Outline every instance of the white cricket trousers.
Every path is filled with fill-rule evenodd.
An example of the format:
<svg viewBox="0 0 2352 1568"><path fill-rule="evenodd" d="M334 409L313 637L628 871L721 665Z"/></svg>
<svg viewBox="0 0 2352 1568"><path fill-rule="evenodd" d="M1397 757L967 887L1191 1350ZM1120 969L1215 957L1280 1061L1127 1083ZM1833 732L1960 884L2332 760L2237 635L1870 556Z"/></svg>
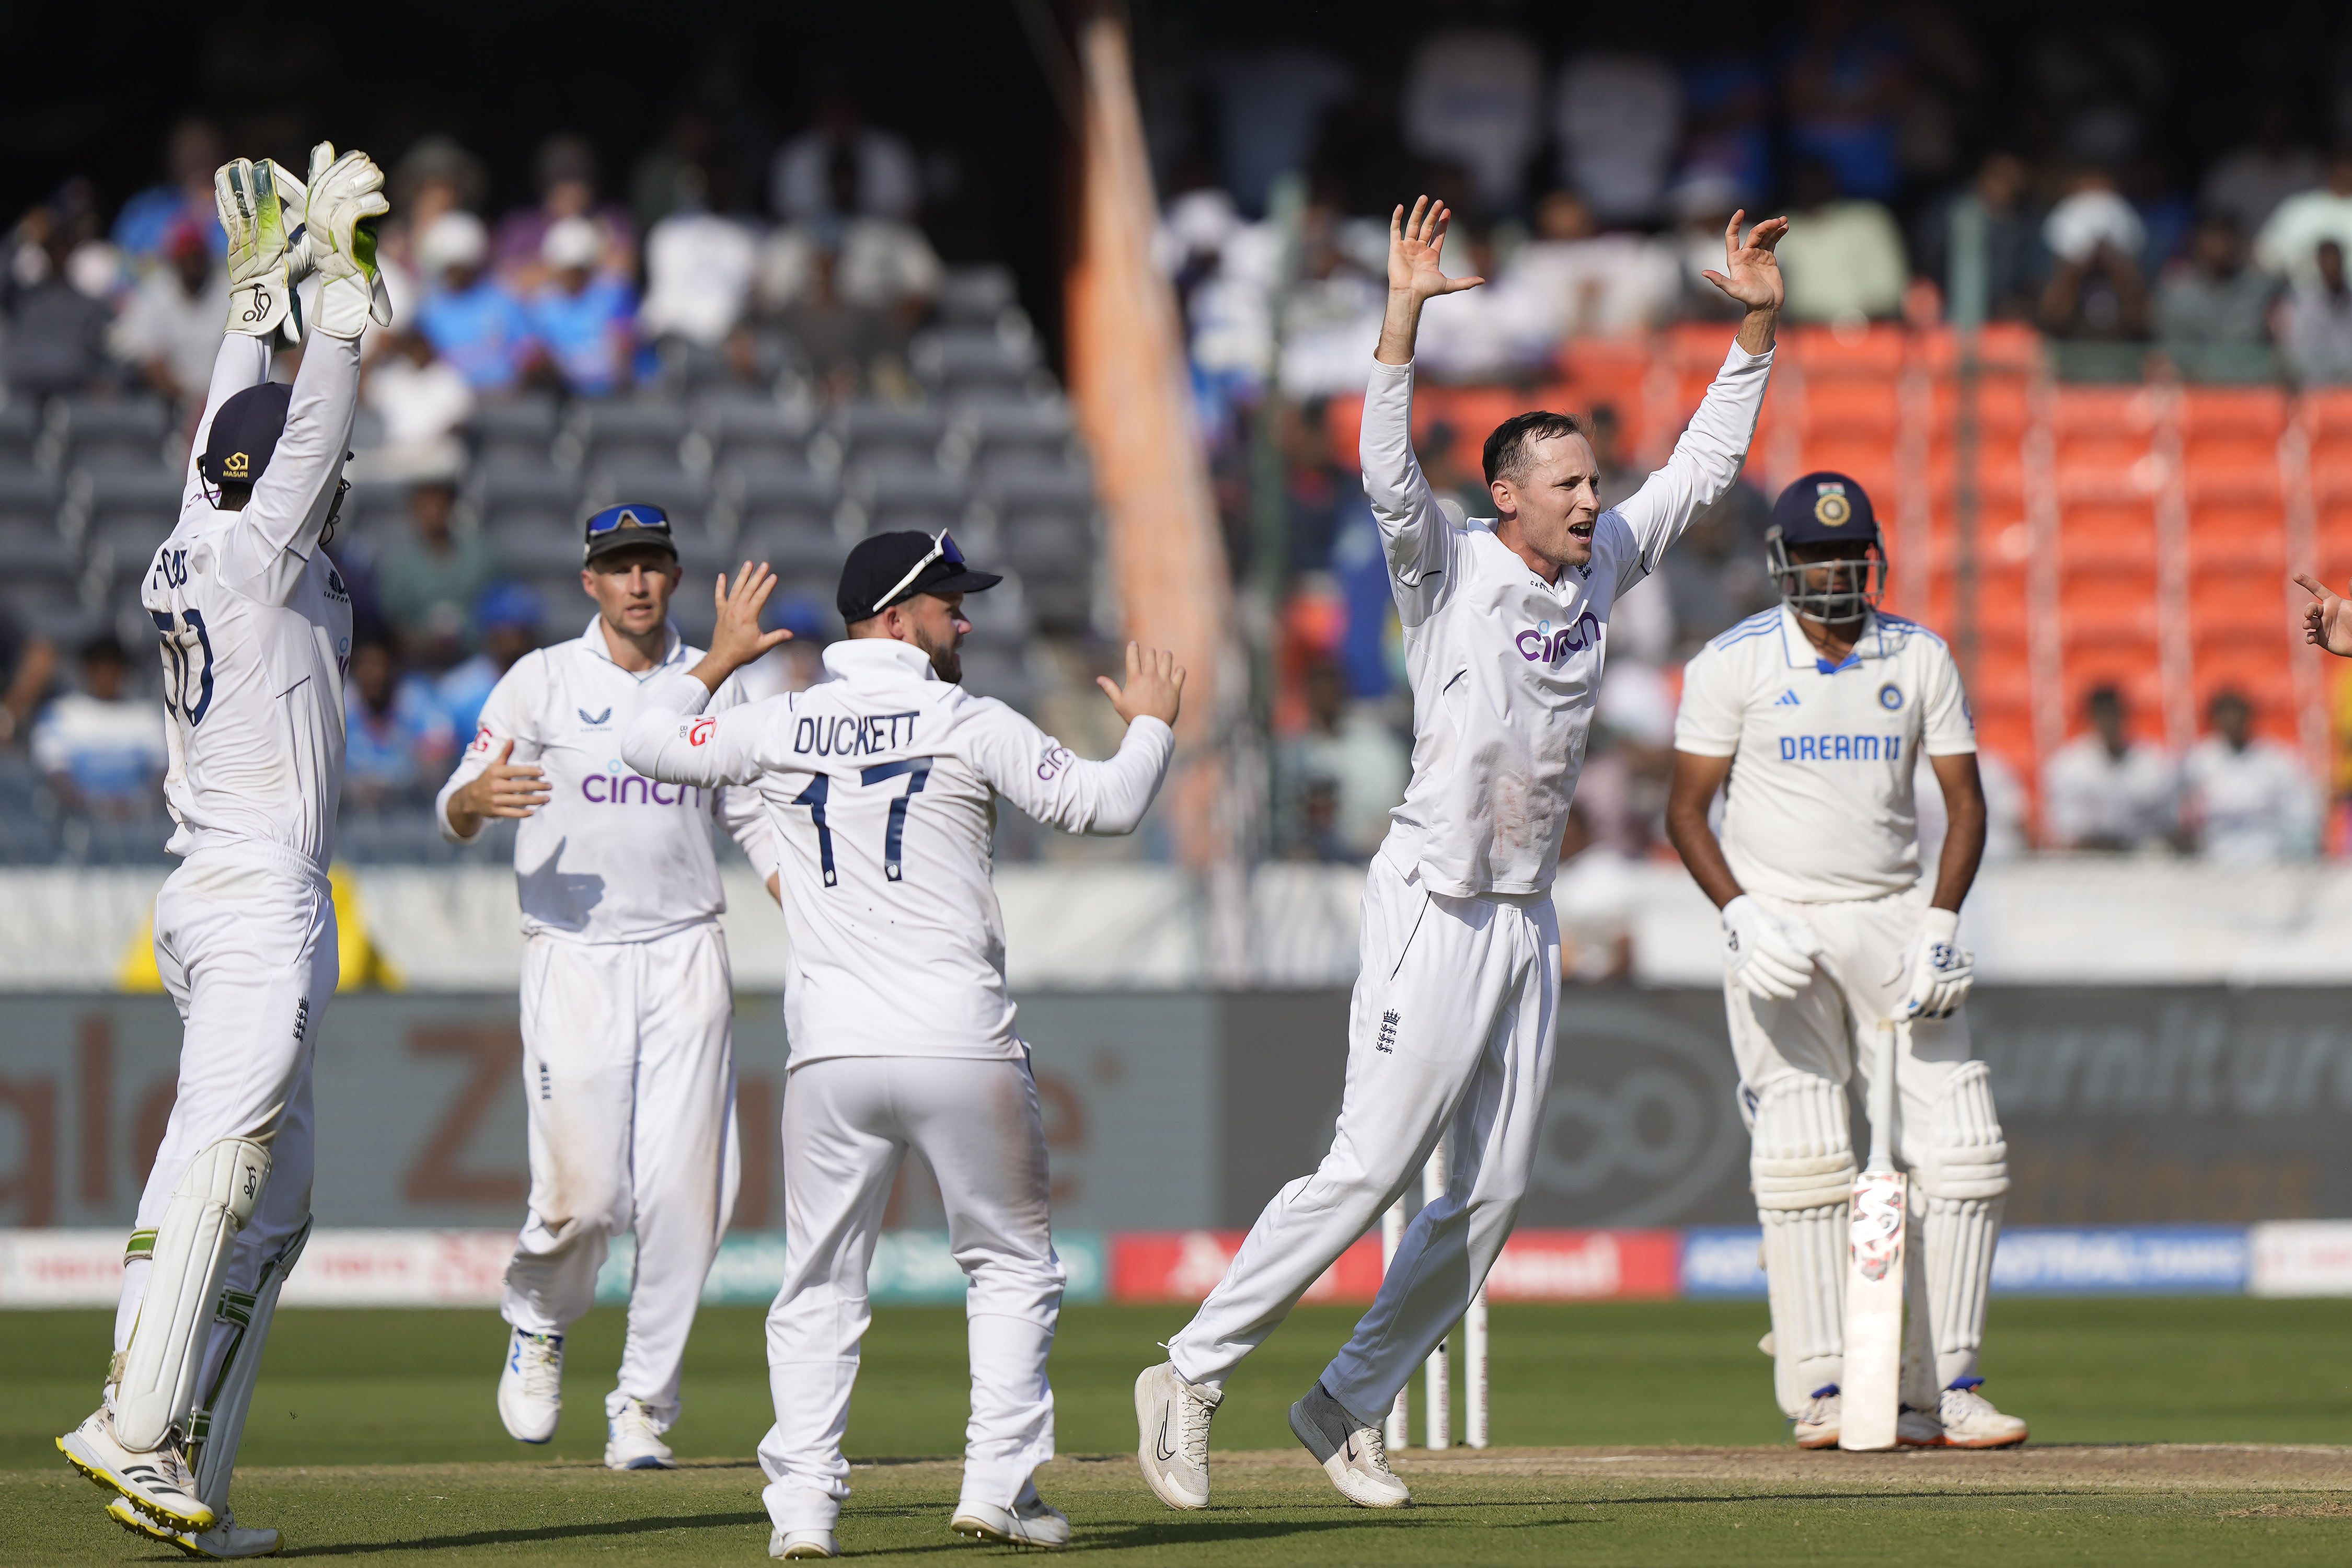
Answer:
<svg viewBox="0 0 2352 1568"><path fill-rule="evenodd" d="M1464 1313L1510 1233L1535 1163L1551 1068L1559 973L1559 923L1549 899L1453 898L1426 891L1381 856L1373 858L1362 899L1361 969L1352 994L1345 1089L1331 1146L1316 1172L1285 1186L1261 1215L1221 1281L1169 1348L1173 1367L1188 1380L1221 1388L1228 1374L1280 1324L1304 1291L1416 1181L1440 1137L1450 1133L1451 1166L1444 1195L1423 1207L1407 1228L1374 1303L1319 1381L1358 1422L1378 1426L1401 1388Z"/></svg>
<svg viewBox="0 0 2352 1568"><path fill-rule="evenodd" d="M589 1310L611 1237L635 1228L635 1250L625 1350L607 1417L632 1397L647 1405L664 1431L677 1418L682 1359L703 1286L736 1200L740 1159L735 1127L731 977L723 933L714 921L643 942L586 944L538 935L527 944L520 995L530 1190L527 1217L506 1277L502 1316L525 1332L559 1333Z"/></svg>
<svg viewBox="0 0 2352 1568"><path fill-rule="evenodd" d="M758 1447L771 1520L778 1530L833 1530L850 1490L841 1447L862 1337L870 1322L869 1269L892 1184L908 1150L919 1151L938 1179L949 1225L950 1249L969 1280L967 1305L971 1402L961 1498L1008 1508L1054 1452L1054 1402L1046 1367L1066 1275L1050 1242L1046 1153L1035 1085L1026 1060L905 1057L824 1058L790 1070L782 1113L786 1198L786 1276L767 1320L768 1359L777 1421Z"/></svg>
<svg viewBox="0 0 2352 1568"><path fill-rule="evenodd" d="M1972 1046L1964 1010L1944 1019L1917 1019L1897 1067L1895 1112L1889 1141L1895 1164L1911 1173L1913 1300L1927 1306L1908 1315L1915 1336L1906 1356L1906 1400L1932 1406L1934 1390L1978 1373L1984 1307L2000 1211L1978 1203L1953 1206L1936 1202L1937 1189L1988 1175L2005 1187L2000 1130L1979 1068L1964 1080ZM1860 1089L1864 1110L1850 1138L1857 1166L1868 1150L1869 1039L1879 1020L1892 1016L1908 994L1905 954L1929 902L1925 886L1876 899L1809 903L1755 894L1774 914L1811 931L1822 944L1823 963L1795 999L1758 999L1727 977L1725 984L1729 1037L1740 1080L1739 1109L1759 1147L1772 1141L1779 1129L1757 1126L1763 1102L1802 1099L1806 1079ZM1845 1251L1842 1223L1816 1278L1770 1279L1775 1316L1776 1391L1785 1411L1801 1410L1812 1389L1842 1376L1842 1315ZM1814 1333L1786 1319L1811 1310L1823 1320ZM1975 1109L1956 1127L1955 1102ZM1952 1245L1964 1250L1944 1266ZM1810 1310L1799 1292L1818 1300Z"/></svg>
<svg viewBox="0 0 2352 1568"><path fill-rule="evenodd" d="M224 1281L227 1291L254 1291L261 1266L309 1221L314 1152L311 1070L316 1037L340 977L335 913L326 878L310 860L267 845L237 845L199 851L184 861L159 890L154 908L154 948L161 977L184 1025L176 1098L137 1209L136 1228L150 1232L159 1226L182 1175L199 1151L224 1136L252 1139L270 1149L271 1171L253 1218L236 1237ZM118 1352L127 1348L152 1266L143 1256L126 1267L113 1341ZM235 1331L215 1322L198 1388L210 1388Z"/></svg>

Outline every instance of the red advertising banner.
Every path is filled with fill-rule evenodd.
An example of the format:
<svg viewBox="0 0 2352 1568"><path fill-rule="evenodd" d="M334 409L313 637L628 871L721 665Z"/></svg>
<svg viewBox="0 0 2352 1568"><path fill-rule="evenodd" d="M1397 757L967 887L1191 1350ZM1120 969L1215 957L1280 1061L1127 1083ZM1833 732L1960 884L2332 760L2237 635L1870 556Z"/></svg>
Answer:
<svg viewBox="0 0 2352 1568"><path fill-rule="evenodd" d="M1670 1299L1679 1294L1680 1236L1674 1230L1520 1230L1509 1239L1487 1282L1491 1300L1550 1301ZM1198 1302L1219 1281L1244 1237L1243 1231L1115 1232L1109 1238L1110 1297L1121 1302ZM1301 1299L1308 1304L1361 1304L1372 1300L1381 1279L1379 1239L1369 1236L1356 1242Z"/></svg>

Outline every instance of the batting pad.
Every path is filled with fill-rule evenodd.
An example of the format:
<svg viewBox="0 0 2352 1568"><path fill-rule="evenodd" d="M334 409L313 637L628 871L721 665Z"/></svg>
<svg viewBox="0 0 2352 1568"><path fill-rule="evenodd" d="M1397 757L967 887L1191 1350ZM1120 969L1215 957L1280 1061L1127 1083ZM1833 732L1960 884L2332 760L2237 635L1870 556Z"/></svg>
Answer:
<svg viewBox="0 0 2352 1568"><path fill-rule="evenodd" d="M233 1341L204 1406L190 1417L189 1434L199 1497L219 1515L226 1515L229 1489L236 1456L279 1292L307 1241L311 1224L308 1219L280 1250L264 1263L253 1295L222 1290L215 1320L233 1325Z"/></svg>
<svg viewBox="0 0 2352 1568"><path fill-rule="evenodd" d="M236 1236L251 1218L272 1168L268 1150L248 1139L225 1138L209 1144L196 1155L182 1176L156 1233L152 1266L113 1404L116 1437L127 1447L142 1453L154 1449L190 1415L230 1252Z"/></svg>
<svg viewBox="0 0 2352 1568"><path fill-rule="evenodd" d="M1980 1061L1964 1062L1946 1081L1930 1115L1931 1157L1920 1177L1927 1199L1921 1247L1926 1268L1926 1301L1937 1363L1969 1371L1981 1344L1994 1253L2010 1183L2006 1164L2006 1146L1992 1102L1989 1068Z"/></svg>
<svg viewBox="0 0 2352 1568"><path fill-rule="evenodd" d="M1843 1086L1810 1074L1792 1074L1771 1082L1757 1099L1752 1132L1751 1181L1759 1211L1774 1334L1777 1394L1786 1411L1801 1410L1816 1387L1835 1380L1843 1346L1843 1292L1848 1262L1847 1213L1856 1172Z"/></svg>

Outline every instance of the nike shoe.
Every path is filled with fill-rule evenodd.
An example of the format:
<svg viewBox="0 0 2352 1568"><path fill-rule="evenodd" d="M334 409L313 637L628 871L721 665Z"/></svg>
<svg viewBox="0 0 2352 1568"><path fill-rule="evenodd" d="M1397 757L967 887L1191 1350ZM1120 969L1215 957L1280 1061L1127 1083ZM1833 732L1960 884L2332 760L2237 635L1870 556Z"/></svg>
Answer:
<svg viewBox="0 0 2352 1568"><path fill-rule="evenodd" d="M633 1397L626 1400L619 1414L608 1418L608 1439L604 1453L604 1465L615 1470L667 1469L677 1468L670 1448L663 1442L650 1406Z"/></svg>
<svg viewBox="0 0 2352 1568"><path fill-rule="evenodd" d="M1793 1418L1793 1435L1798 1447L1807 1449L1832 1448L1838 1446L1841 1433L1842 1397L1836 1384L1829 1384L1814 1392L1805 1408Z"/></svg>
<svg viewBox="0 0 2352 1568"><path fill-rule="evenodd" d="M1370 1508L1403 1508L1411 1505L1410 1491L1389 1468L1380 1426L1360 1425L1318 1383L1289 1410L1289 1424L1295 1435L1320 1463L1337 1489L1356 1505Z"/></svg>
<svg viewBox="0 0 2352 1568"><path fill-rule="evenodd" d="M279 1532L273 1529L248 1529L237 1525L230 1513L222 1510L211 1529L199 1532L178 1531L146 1518L121 1497L107 1504L107 1514L131 1533L174 1547L191 1557L230 1560L274 1555L282 1544Z"/></svg>
<svg viewBox="0 0 2352 1568"><path fill-rule="evenodd" d="M1207 1446L1210 1425L1223 1394L1187 1382L1169 1363L1163 1363L1142 1373L1136 1383L1135 1397L1139 1433L1139 1459L1146 1482L1164 1504L1179 1510L1205 1509L1210 1499Z"/></svg>
<svg viewBox="0 0 2352 1568"><path fill-rule="evenodd" d="M501 1420L511 1436L525 1443L542 1444L551 1439L560 1415L563 1335L529 1333L518 1328L511 1330L509 1352L499 1385L497 1400Z"/></svg>
<svg viewBox="0 0 2352 1568"><path fill-rule="evenodd" d="M1940 1394L1937 1415L1939 1420L1941 1446L1977 1449L2009 1447L2026 1442L2029 1429L2024 1420L2000 1412L1978 1393L1982 1379L1968 1378L1958 1380Z"/></svg>
<svg viewBox="0 0 2352 1568"><path fill-rule="evenodd" d="M1042 1500L1032 1481L1009 1509L968 1500L959 1501L950 1527L959 1534L1004 1544L1052 1549L1066 1545L1072 1537L1067 1517Z"/></svg>
<svg viewBox="0 0 2352 1568"><path fill-rule="evenodd" d="M99 1486L117 1492L134 1510L176 1531L204 1531L215 1523L215 1510L201 1500L175 1429L155 1450L142 1452L127 1448L115 1437L110 1411L102 1406L73 1431L57 1439L55 1444L76 1468Z"/></svg>
<svg viewBox="0 0 2352 1568"><path fill-rule="evenodd" d="M772 1530L768 1554L774 1560L808 1560L835 1558L840 1554L834 1532L828 1531L806 1530L789 1532Z"/></svg>

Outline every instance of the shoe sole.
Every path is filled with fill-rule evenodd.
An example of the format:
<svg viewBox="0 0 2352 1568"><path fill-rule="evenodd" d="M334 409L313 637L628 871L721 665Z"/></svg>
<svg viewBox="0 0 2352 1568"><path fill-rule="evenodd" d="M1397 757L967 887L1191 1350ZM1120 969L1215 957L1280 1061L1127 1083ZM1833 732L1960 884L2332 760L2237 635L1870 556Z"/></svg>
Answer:
<svg viewBox="0 0 2352 1568"><path fill-rule="evenodd" d="M604 1467L617 1472L653 1470L671 1470L679 1468L674 1459L666 1460L649 1456L645 1456L617 1463L606 1458Z"/></svg>
<svg viewBox="0 0 2352 1568"><path fill-rule="evenodd" d="M175 1530L197 1534L211 1528L216 1519L208 1509L203 1517L182 1514L151 1500L114 1476L103 1467L87 1460L68 1447L62 1436L55 1441L58 1449L80 1474L102 1489L120 1497L125 1503L141 1513Z"/></svg>
<svg viewBox="0 0 2352 1568"><path fill-rule="evenodd" d="M2028 1434L2021 1433L2015 1436L1997 1439L1956 1441L1947 1436L1939 1446L1967 1450L1986 1451L2021 1446L2028 1440Z"/></svg>
<svg viewBox="0 0 2352 1568"><path fill-rule="evenodd" d="M826 1560L839 1556L838 1552L829 1552L811 1545L802 1544L787 1548L780 1560L791 1561L797 1560Z"/></svg>
<svg viewBox="0 0 2352 1568"><path fill-rule="evenodd" d="M1002 1530L975 1517L959 1514L950 1520L950 1530L960 1535L1001 1544L1027 1547L1047 1551L1057 1550L1066 1545L1066 1542L1048 1541Z"/></svg>
<svg viewBox="0 0 2352 1568"><path fill-rule="evenodd" d="M169 1531L138 1514L124 1502L121 1511L110 1505L107 1515L128 1531L142 1539L168 1545L193 1558L206 1561L242 1561L249 1558L275 1555L283 1550L284 1541L281 1534L278 1543L263 1552L245 1553L236 1558L223 1557L191 1545L180 1532Z"/></svg>
<svg viewBox="0 0 2352 1568"><path fill-rule="evenodd" d="M1134 1395L1139 1426L1139 1465L1148 1487L1165 1506L1181 1510L1205 1510L1210 1504L1205 1495L1197 1501L1171 1494L1156 1467L1159 1462L1153 1449L1152 1414L1155 1400L1145 1389L1152 1373L1149 1370L1138 1378Z"/></svg>
<svg viewBox="0 0 2352 1568"><path fill-rule="evenodd" d="M1796 1439L1796 1447L1805 1450L1816 1450L1837 1447L1840 1436L1835 1430L1824 1435L1820 1435Z"/></svg>

